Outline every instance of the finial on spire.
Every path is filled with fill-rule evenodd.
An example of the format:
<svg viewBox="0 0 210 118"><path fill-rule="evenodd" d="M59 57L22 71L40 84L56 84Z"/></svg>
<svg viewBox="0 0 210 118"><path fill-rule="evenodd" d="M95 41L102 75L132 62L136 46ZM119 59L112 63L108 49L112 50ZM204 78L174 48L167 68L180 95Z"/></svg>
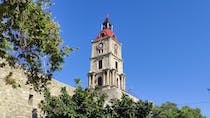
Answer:
<svg viewBox="0 0 210 118"><path fill-rule="evenodd" d="M108 12L106 15L106 18L110 19L108 18L110 18L110 14Z"/></svg>

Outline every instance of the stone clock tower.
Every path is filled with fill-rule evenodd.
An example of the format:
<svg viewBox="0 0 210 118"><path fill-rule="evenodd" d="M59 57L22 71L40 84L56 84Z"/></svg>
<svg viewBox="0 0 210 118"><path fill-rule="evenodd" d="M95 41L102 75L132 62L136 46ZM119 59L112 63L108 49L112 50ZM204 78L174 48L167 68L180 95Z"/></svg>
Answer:
<svg viewBox="0 0 210 118"><path fill-rule="evenodd" d="M125 75L123 72L123 67L122 52L121 50L122 46L115 35L113 31L113 27L109 19L109 17L106 17L105 21L103 22L101 30L95 40L92 41L92 53L90 59L90 70L88 74L88 84L89 88L93 88L96 86L100 87L103 91L103 89L120 88L119 89L124 91L125 89Z"/></svg>

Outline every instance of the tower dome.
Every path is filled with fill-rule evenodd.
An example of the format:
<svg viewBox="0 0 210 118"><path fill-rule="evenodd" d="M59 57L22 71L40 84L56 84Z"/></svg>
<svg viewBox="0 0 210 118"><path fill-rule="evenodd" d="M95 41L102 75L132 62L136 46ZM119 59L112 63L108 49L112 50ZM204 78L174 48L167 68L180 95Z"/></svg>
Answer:
<svg viewBox="0 0 210 118"><path fill-rule="evenodd" d="M96 39L96 40L100 40L106 37L113 37L116 41L117 39L113 31L111 30L113 30L113 26L110 21L109 16L108 14L106 17L106 18L102 24L102 26L101 30L98 35Z"/></svg>

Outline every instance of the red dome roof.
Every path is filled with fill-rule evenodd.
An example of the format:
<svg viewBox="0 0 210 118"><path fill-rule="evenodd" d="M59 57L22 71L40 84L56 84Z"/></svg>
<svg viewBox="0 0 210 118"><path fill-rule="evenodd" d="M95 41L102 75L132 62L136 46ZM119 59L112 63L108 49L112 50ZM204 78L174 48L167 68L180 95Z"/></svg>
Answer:
<svg viewBox="0 0 210 118"><path fill-rule="evenodd" d="M98 35L96 39L97 40L99 40L103 38L104 37L114 37L116 40L116 37L114 33L111 29L103 29Z"/></svg>

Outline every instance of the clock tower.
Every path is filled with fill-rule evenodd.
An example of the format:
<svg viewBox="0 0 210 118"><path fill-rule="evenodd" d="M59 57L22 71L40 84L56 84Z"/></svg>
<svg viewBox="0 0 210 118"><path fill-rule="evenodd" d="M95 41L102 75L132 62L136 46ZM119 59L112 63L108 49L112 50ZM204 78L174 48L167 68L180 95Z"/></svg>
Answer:
<svg viewBox="0 0 210 118"><path fill-rule="evenodd" d="M119 88L119 89L124 91L125 89L125 75L123 72L123 63L121 51L122 46L120 42L117 39L113 31L113 27L110 21L108 15L105 20L102 24L101 30L95 40L92 41L92 51L90 59L90 70L88 74L88 84L89 88L95 88L95 86L97 86L102 89Z"/></svg>

